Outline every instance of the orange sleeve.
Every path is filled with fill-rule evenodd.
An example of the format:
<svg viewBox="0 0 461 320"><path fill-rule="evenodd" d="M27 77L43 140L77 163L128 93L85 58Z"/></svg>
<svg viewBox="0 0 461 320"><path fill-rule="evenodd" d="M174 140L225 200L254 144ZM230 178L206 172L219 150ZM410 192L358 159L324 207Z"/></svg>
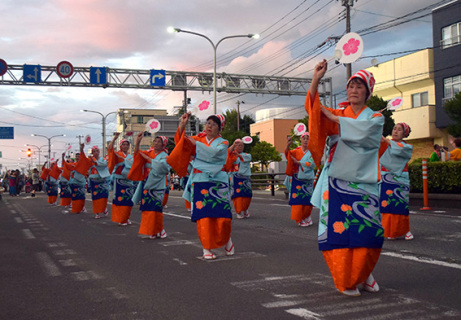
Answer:
<svg viewBox="0 0 461 320"><path fill-rule="evenodd" d="M295 169L294 167L294 163L292 157L291 159L292 151L293 150L288 150L290 151L285 151L285 156L287 160L287 165L285 173L286 175L291 176L293 175Z"/></svg>
<svg viewBox="0 0 461 320"><path fill-rule="evenodd" d="M308 92L306 96L305 105L305 109L309 116L309 141L308 148L312 155L313 160L317 167L320 167L325 145L325 143L327 136L333 134L338 133L338 128L337 124L331 121L322 115L319 97L318 92L317 92L313 101L310 97L310 92ZM336 114L336 110L328 109Z"/></svg>
<svg viewBox="0 0 461 320"><path fill-rule="evenodd" d="M88 176L88 172L91 166L93 166L93 162L91 159L87 158L84 152L83 151L80 155L79 161L77 163L75 167L75 170L79 173L85 176Z"/></svg>
<svg viewBox="0 0 461 320"><path fill-rule="evenodd" d="M49 175L55 179L57 180L61 174L62 172L62 170L57 166L59 165L55 164L50 171Z"/></svg>
<svg viewBox="0 0 461 320"><path fill-rule="evenodd" d="M116 153L113 147L108 149L108 168L110 173L112 173L114 169L116 164L123 161L123 160L116 156L118 155L114 154Z"/></svg>
<svg viewBox="0 0 461 320"><path fill-rule="evenodd" d="M389 146L387 142L381 141L379 151L379 159L382 156Z"/></svg>
<svg viewBox="0 0 461 320"><path fill-rule="evenodd" d="M195 145L192 145L189 140L184 137L184 131L180 135L178 129L175 136L175 137L175 141L176 145L172 152L167 158L167 163L177 172L178 176L183 177L188 175L187 170L190 160L191 155L195 155ZM178 141L176 139L178 137L180 137Z"/></svg>
<svg viewBox="0 0 461 320"><path fill-rule="evenodd" d="M46 180L49 174L50 171L51 170L45 167L42 167L42 172L40 178L40 179L45 180Z"/></svg>
<svg viewBox="0 0 461 320"><path fill-rule="evenodd" d="M230 172L235 171L234 168L234 163L237 159L237 157L236 155L232 153L228 150L226 162L225 167L226 172Z"/></svg>
<svg viewBox="0 0 461 320"><path fill-rule="evenodd" d="M149 154L145 151L139 150L136 154L133 159L133 163L129 172L127 176L128 179L134 181L143 181L145 176L144 171L144 167L147 162L145 158L140 154L141 152L148 155Z"/></svg>

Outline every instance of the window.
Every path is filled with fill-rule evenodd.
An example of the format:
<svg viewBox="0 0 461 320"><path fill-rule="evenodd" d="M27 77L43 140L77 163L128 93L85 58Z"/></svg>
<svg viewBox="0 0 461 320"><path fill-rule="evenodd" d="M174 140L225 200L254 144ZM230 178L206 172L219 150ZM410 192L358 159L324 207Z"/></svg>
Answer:
<svg viewBox="0 0 461 320"><path fill-rule="evenodd" d="M446 27L442 29L442 36L441 45L442 49L445 49L449 47L457 45L461 43L461 22L451 25Z"/></svg>
<svg viewBox="0 0 461 320"><path fill-rule="evenodd" d="M444 79L444 99L450 99L454 97L455 95L461 91L461 74L457 76Z"/></svg>
<svg viewBox="0 0 461 320"><path fill-rule="evenodd" d="M412 96L412 107L414 108L428 105L428 93L427 91L425 92L414 94Z"/></svg>
<svg viewBox="0 0 461 320"><path fill-rule="evenodd" d="M137 123L139 124L143 124L144 123L143 120L143 116L137 116Z"/></svg>

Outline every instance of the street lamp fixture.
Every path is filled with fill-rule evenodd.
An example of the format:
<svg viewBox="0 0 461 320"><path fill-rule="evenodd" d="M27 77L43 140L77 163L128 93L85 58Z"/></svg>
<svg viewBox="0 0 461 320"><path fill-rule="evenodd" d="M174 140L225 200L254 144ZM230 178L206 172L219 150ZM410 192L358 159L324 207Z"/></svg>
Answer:
<svg viewBox="0 0 461 320"><path fill-rule="evenodd" d="M38 164L40 167L41 163L41 148L49 146L47 145L43 145L39 147L39 146L31 144L25 144L24 146L30 147L34 147L38 149ZM51 146L53 146L52 144Z"/></svg>
<svg viewBox="0 0 461 320"><path fill-rule="evenodd" d="M210 38L205 35L196 32L185 30L178 28L170 27L166 30L170 33L179 33L181 32L199 36L206 39L212 46L214 55L213 72L213 99L214 97L213 106L213 110L215 115L217 112L217 102L216 85L217 87L216 78L217 52L217 48L221 42L227 39L234 38L241 38L239 37L248 38L259 39L259 34L234 35L228 36L221 39L215 44Z"/></svg>
<svg viewBox="0 0 461 320"><path fill-rule="evenodd" d="M102 150L102 157L104 158L106 154L106 120L109 115L117 113L116 111L112 112L109 113L105 115L100 112L96 111L89 110L83 109L85 110L79 110L82 112L87 112L96 113L102 116L102 145L103 143Z"/></svg>
<svg viewBox="0 0 461 320"><path fill-rule="evenodd" d="M35 136L42 137L46 138L48 141L48 161L50 161L51 157L51 139L56 137L65 136L65 134L56 135L49 137L43 135L35 134L31 134L31 136ZM48 163L48 168L50 165L50 163Z"/></svg>

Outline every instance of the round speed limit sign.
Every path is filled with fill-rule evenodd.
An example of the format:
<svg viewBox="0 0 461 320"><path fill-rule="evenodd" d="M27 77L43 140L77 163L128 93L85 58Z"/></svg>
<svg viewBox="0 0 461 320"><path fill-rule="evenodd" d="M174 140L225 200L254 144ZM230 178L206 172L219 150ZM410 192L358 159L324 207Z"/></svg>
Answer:
<svg viewBox="0 0 461 320"><path fill-rule="evenodd" d="M66 78L70 77L73 73L73 67L71 63L67 61L61 61L57 66L57 73L60 77L65 78Z"/></svg>

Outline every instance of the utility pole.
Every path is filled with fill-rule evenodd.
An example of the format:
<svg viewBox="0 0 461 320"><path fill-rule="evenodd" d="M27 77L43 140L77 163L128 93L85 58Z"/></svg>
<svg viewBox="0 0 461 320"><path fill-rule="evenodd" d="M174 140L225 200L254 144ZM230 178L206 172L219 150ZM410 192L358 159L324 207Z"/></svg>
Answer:
<svg viewBox="0 0 461 320"><path fill-rule="evenodd" d="M85 138L83 137L85 136L79 135L75 137L79 139L79 147L80 149L81 142L81 138Z"/></svg>
<svg viewBox="0 0 461 320"><path fill-rule="evenodd" d="M346 33L347 33L351 32L350 13L350 7L352 7L354 2L354 0L341 0L342 2L342 7L343 5L346 9ZM347 79L349 79L351 76L352 75L351 64L349 63L350 64L346 64L347 75Z"/></svg>
<svg viewBox="0 0 461 320"><path fill-rule="evenodd" d="M242 101L238 101L236 102L237 106L237 131L241 130L240 129L240 113L239 109L240 103L244 104L246 102Z"/></svg>

